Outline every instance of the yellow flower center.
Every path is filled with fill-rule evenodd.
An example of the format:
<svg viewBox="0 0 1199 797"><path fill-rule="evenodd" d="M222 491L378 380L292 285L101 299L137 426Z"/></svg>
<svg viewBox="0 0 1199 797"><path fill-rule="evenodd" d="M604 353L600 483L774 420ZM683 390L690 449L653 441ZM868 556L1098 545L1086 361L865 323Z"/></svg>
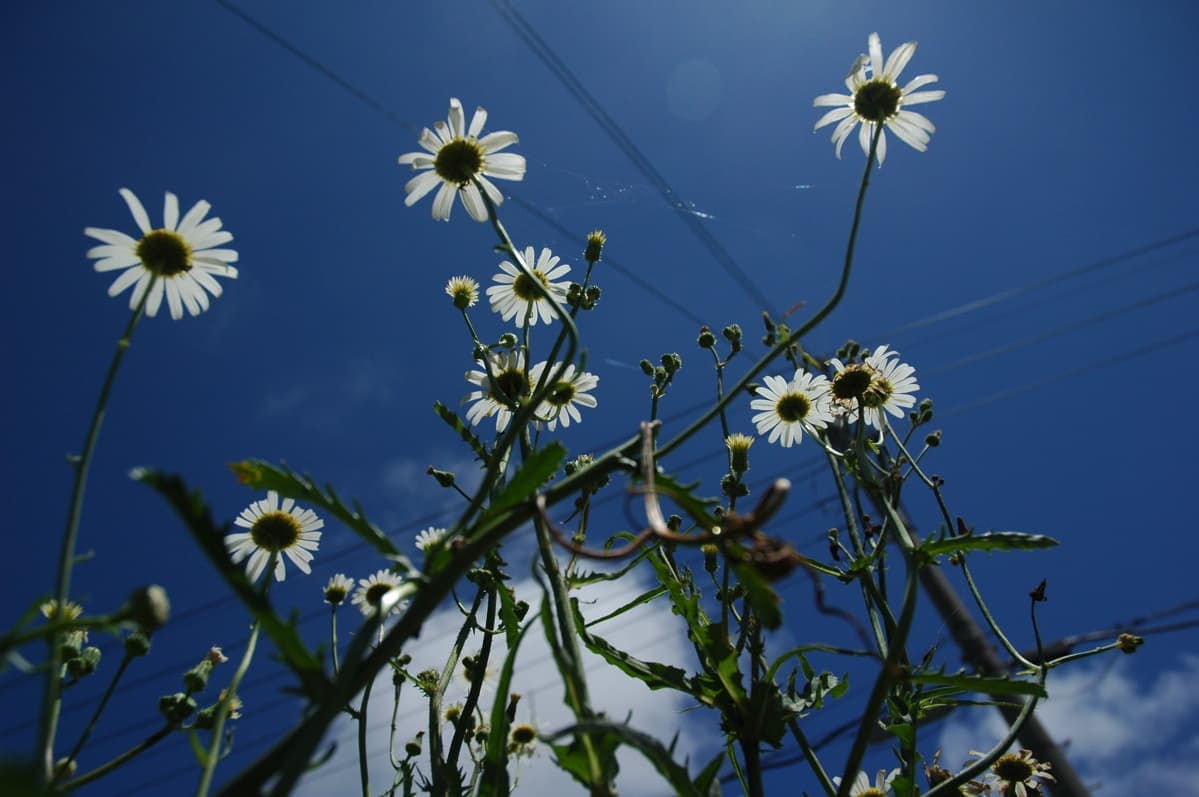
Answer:
<svg viewBox="0 0 1199 797"><path fill-rule="evenodd" d="M562 407L568 405L575 396L576 392L574 385L570 382L566 381L556 383L546 396L546 401L557 407Z"/></svg>
<svg viewBox="0 0 1199 797"><path fill-rule="evenodd" d="M783 421L791 423L803 420L811 409L811 402L805 395L798 393L791 393L780 398L776 404L776 412Z"/></svg>
<svg viewBox="0 0 1199 797"><path fill-rule="evenodd" d="M482 169L484 161L484 154L477 141L472 138L456 138L440 148L435 158L434 167L437 174L446 181L461 186L467 185Z"/></svg>
<svg viewBox="0 0 1199 797"><path fill-rule="evenodd" d="M898 112L902 94L900 89L893 83L888 80L880 79L875 79L866 83L854 93L854 108L857 115L868 122L884 122L892 117Z"/></svg>
<svg viewBox="0 0 1199 797"><path fill-rule="evenodd" d="M250 532L253 540L258 547L272 553L276 553L291 547L300 539L301 529L296 519L289 513L276 510L265 514L254 522Z"/></svg>
<svg viewBox="0 0 1199 797"><path fill-rule="evenodd" d="M515 279L513 283L513 294L523 301L528 302L532 302L541 298L542 294L538 292L533 282L527 275L522 272ZM549 282L545 275L539 270L532 270L533 276L548 290Z"/></svg>
<svg viewBox="0 0 1199 797"><path fill-rule="evenodd" d="M870 787L857 793L856 797L885 797L885 792L874 787Z"/></svg>
<svg viewBox="0 0 1199 797"><path fill-rule="evenodd" d="M164 229L158 229L146 234L137 244L135 252L145 268L155 275L162 277L171 277L192 269L192 249L184 238L177 233Z"/></svg>
<svg viewBox="0 0 1199 797"><path fill-rule="evenodd" d="M862 405L868 408L881 408L891 396L893 392L893 388L890 382L877 374L860 398Z"/></svg>
<svg viewBox="0 0 1199 797"><path fill-rule="evenodd" d="M384 595L391 591L396 586L386 582L379 582L368 587L365 593L365 600L368 605L372 607L378 608Z"/></svg>
<svg viewBox="0 0 1199 797"><path fill-rule="evenodd" d="M870 387L873 375L871 370L860 364L851 364L833 377L831 390L835 398L843 400L856 399L862 396Z"/></svg>
<svg viewBox="0 0 1199 797"><path fill-rule="evenodd" d="M1026 759L1021 756L1009 753L999 758L992 767L995 774L1002 780L1012 784L1024 782L1034 775L1034 769Z"/></svg>
<svg viewBox="0 0 1199 797"><path fill-rule="evenodd" d="M506 370L497 374L491 385L489 393L490 397L502 403L508 403L527 395L530 388L529 384L523 373L518 370Z"/></svg>

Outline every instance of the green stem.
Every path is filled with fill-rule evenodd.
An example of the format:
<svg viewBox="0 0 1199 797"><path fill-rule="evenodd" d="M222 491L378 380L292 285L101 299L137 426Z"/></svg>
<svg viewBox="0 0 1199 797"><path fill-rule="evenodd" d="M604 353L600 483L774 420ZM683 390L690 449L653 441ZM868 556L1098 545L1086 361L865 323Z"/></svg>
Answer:
<svg viewBox="0 0 1199 797"><path fill-rule="evenodd" d="M838 306L846 291L850 277L865 197L869 182L872 166L875 160L878 142L883 127L879 125L871 142L864 173L860 185L840 279L837 288L826 304L808 321L784 340L779 342L748 371L725 396L676 437L657 450L656 458L661 458L682 444L702 428L734 398L740 395L750 381L763 371L773 360L818 325Z"/></svg>
<svg viewBox="0 0 1199 797"><path fill-rule="evenodd" d="M62 784L62 788L68 792L92 782L113 771L160 741L171 733L176 727L168 724L133 747L102 765L79 777Z"/></svg>
<svg viewBox="0 0 1199 797"><path fill-rule="evenodd" d="M134 309L118 343L104 379L80 457L73 463L75 475L68 514L59 557L55 597L59 607L65 606L68 599L87 478L114 382L125 353L131 344L132 336L157 277L152 275L150 283ZM54 771L54 745L61 705L62 636L54 633L49 639L50 659L47 670L39 732L38 749L42 763L42 776L47 783L52 779Z"/></svg>
<svg viewBox="0 0 1199 797"><path fill-rule="evenodd" d="M909 547L904 547L903 551L907 572L902 607L894 636L890 639L887 653L860 721L857 732L843 771L838 797L849 797L854 778L860 766L881 709L892 684L900 677L907 639L914 619L918 593L918 565Z"/></svg>
<svg viewBox="0 0 1199 797"><path fill-rule="evenodd" d="M792 719L788 722L788 726L796 740L810 768L816 776L827 797L835 797L837 788L825 770L815 751L807 739L796 719Z"/></svg>
<svg viewBox="0 0 1199 797"><path fill-rule="evenodd" d="M219 759L222 742L223 728L237 694L237 690L254 656L261 623L255 619L243 656L224 693L224 697L219 702L212 729L212 738L199 785L197 789L197 797L206 797L211 786L216 764ZM272 556L267 569L269 579L274 567L275 557Z"/></svg>
<svg viewBox="0 0 1199 797"><path fill-rule="evenodd" d="M368 727L368 709L370 696L375 679L371 678L366 684L363 693L358 715L356 719L358 724L357 735L359 769L362 797L370 797L371 793L369 782L369 770L366 747L366 738Z"/></svg>
<svg viewBox="0 0 1199 797"><path fill-rule="evenodd" d="M75 760L81 750L92 733L102 713L110 699L117 685L133 658L130 654L126 652L124 656L84 731L66 757L67 762Z"/></svg>

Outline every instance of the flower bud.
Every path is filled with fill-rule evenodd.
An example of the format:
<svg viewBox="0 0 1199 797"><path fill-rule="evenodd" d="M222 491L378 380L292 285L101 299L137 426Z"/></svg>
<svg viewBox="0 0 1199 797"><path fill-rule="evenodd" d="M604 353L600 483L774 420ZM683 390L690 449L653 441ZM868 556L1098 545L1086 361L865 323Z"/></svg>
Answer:
<svg viewBox="0 0 1199 797"><path fill-rule="evenodd" d="M430 465L426 472L429 475L433 476L440 486L444 488L449 488L455 485L456 478L454 473L447 471L437 469Z"/></svg>
<svg viewBox="0 0 1199 797"><path fill-rule="evenodd" d="M170 725L177 725L181 723L194 713L197 707L197 702L187 694L179 692L174 694L161 697L159 701L159 710Z"/></svg>
<svg viewBox="0 0 1199 797"><path fill-rule="evenodd" d="M599 261L601 257L603 247L606 243L607 239L605 233L601 230L597 229L588 234L587 239L586 248L584 254L585 259L589 264L593 264Z"/></svg>
<svg viewBox="0 0 1199 797"><path fill-rule="evenodd" d="M710 349L715 345L716 339L710 328L706 326L702 326L697 341L698 346L703 349Z"/></svg>
<svg viewBox="0 0 1199 797"><path fill-rule="evenodd" d="M132 593L128 600L126 608L129 613L130 619L138 625L142 631L151 632L163 626L168 622L170 615L170 603L165 589L157 585L150 585L141 588Z"/></svg>
<svg viewBox="0 0 1199 797"><path fill-rule="evenodd" d="M149 653L151 646L150 636L140 631L136 631L129 634L124 640L124 648L126 656L131 658L144 656Z"/></svg>

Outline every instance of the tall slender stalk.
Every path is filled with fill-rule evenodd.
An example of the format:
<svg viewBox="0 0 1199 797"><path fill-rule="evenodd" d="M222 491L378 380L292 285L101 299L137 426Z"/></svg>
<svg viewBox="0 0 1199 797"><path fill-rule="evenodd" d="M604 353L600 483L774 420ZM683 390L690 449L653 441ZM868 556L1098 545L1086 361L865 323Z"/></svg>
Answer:
<svg viewBox="0 0 1199 797"><path fill-rule="evenodd" d="M87 478L115 379L157 277L152 276L149 284L133 310L105 375L80 456L73 461L74 479L67 518L59 556L55 597L58 607L64 607L68 599ZM54 747L61 707L62 635L56 632L49 638L50 658L46 674L38 740L37 753L41 761L41 778L48 783L54 776Z"/></svg>

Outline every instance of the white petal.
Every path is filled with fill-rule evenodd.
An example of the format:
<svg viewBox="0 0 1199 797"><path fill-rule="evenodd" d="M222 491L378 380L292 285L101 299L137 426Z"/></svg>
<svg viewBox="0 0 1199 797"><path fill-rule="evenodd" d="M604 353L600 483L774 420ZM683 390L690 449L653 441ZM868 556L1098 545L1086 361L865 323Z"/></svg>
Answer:
<svg viewBox="0 0 1199 797"><path fill-rule="evenodd" d="M897 118L901 119L906 123L922 129L929 133L936 132L935 126L929 119L918 112L904 110L899 113Z"/></svg>
<svg viewBox="0 0 1199 797"><path fill-rule="evenodd" d="M924 86L938 81L937 75L933 74L923 74L915 77L903 88L902 93L906 94Z"/></svg>
<svg viewBox="0 0 1199 797"><path fill-rule="evenodd" d="M484 126L488 115L485 109L480 106L475 109L467 135L477 138Z"/></svg>
<svg viewBox="0 0 1199 797"><path fill-rule="evenodd" d="M496 131L491 133L479 140L479 145L485 154L489 154L497 152L519 141L517 134L511 131Z"/></svg>
<svg viewBox="0 0 1199 797"><path fill-rule="evenodd" d="M86 227L83 234L111 245L123 247L131 251L136 248L138 241L124 233L115 230L100 228Z"/></svg>
<svg viewBox="0 0 1199 797"><path fill-rule="evenodd" d="M465 130L464 119L464 112L460 101L456 98L451 98L449 111L447 120L452 138L460 138L464 137Z"/></svg>
<svg viewBox="0 0 1199 797"><path fill-rule="evenodd" d="M201 222L210 209L210 203L204 200L200 200L194 204L185 215L176 229L179 233L185 236L189 235ZM215 219L208 222L217 221L215 228L219 228L220 224L219 219Z"/></svg>
<svg viewBox="0 0 1199 797"><path fill-rule="evenodd" d="M170 192L166 192L165 196L163 218L164 218L163 227L168 230L175 231L179 218L179 210L177 196Z"/></svg>
<svg viewBox="0 0 1199 797"><path fill-rule="evenodd" d="M946 93L943 89L917 92L902 96L901 105L907 105L924 103L936 101L943 99Z"/></svg>
<svg viewBox="0 0 1199 797"><path fill-rule="evenodd" d="M434 199L432 211L432 217L436 220L447 221L449 220L454 198L457 190L454 186L444 182Z"/></svg>
<svg viewBox="0 0 1199 797"><path fill-rule="evenodd" d="M517 181L522 180L527 168L526 160L523 156L512 153L500 153L492 155L488 155L485 160L485 171L487 175L498 178Z"/></svg>
<svg viewBox="0 0 1199 797"><path fill-rule="evenodd" d="M165 290L164 279L160 277L154 281L150 288L149 296L146 301L146 315L152 317L156 315L160 306Z"/></svg>
<svg viewBox="0 0 1199 797"><path fill-rule="evenodd" d="M165 293L170 313L173 320L178 320L182 318L183 314L183 310L182 303L179 291L179 284L180 280L177 278L160 278L155 287L162 286Z"/></svg>
<svg viewBox="0 0 1199 797"><path fill-rule="evenodd" d="M839 107L829 111L822 116L814 126L814 131L835 121L839 121L854 113L853 109L848 107Z"/></svg>
<svg viewBox="0 0 1199 797"><path fill-rule="evenodd" d="M143 276L146 272L141 268L130 268L118 276L113 282L108 289L108 296L114 297L121 293Z"/></svg>
<svg viewBox="0 0 1199 797"><path fill-rule="evenodd" d="M440 184L445 183L434 171L428 171L415 176L406 183L405 188L407 195L405 199L405 205L410 206L421 199Z"/></svg>
<svg viewBox="0 0 1199 797"><path fill-rule="evenodd" d="M487 194L494 204L498 206L503 203L503 195L495 185L486 177L481 175L476 178L483 187Z"/></svg>
<svg viewBox="0 0 1199 797"><path fill-rule="evenodd" d="M144 235L152 231L148 216L143 206L133 192L126 188L122 188L118 191L125 201L139 228Z"/></svg>
<svg viewBox="0 0 1199 797"><path fill-rule="evenodd" d="M477 186L472 183L465 186L460 190L463 205L471 217L480 222L485 222L489 219L488 211Z"/></svg>
<svg viewBox="0 0 1199 797"><path fill-rule="evenodd" d="M828 94L820 95L813 100L813 107L834 106L852 106L853 102L853 97L849 95L832 93L834 94Z"/></svg>
<svg viewBox="0 0 1199 797"><path fill-rule="evenodd" d="M917 47L917 42L911 41L902 44L894 50L888 58L884 68L884 76L889 78L893 81L897 81L898 76L906 66L915 52Z"/></svg>
<svg viewBox="0 0 1199 797"><path fill-rule="evenodd" d="M232 241L233 235L224 229L209 233L198 235L194 235L189 239L189 243L194 250L204 250Z"/></svg>
<svg viewBox="0 0 1199 797"><path fill-rule="evenodd" d="M871 70L871 78L880 78L884 73L884 62L882 52L881 40L877 33L872 33L868 38L868 47L870 56Z"/></svg>

